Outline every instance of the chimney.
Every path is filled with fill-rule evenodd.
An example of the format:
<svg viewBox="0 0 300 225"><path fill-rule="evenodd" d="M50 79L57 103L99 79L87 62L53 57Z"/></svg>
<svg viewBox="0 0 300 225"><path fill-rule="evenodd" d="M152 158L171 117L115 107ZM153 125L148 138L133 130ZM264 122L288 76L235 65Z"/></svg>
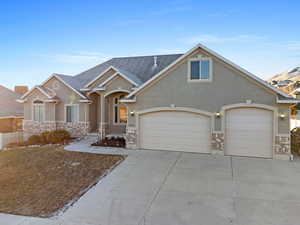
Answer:
<svg viewBox="0 0 300 225"><path fill-rule="evenodd" d="M14 92L19 93L17 94L24 95L27 91L28 93L28 86L15 86L14 88Z"/></svg>

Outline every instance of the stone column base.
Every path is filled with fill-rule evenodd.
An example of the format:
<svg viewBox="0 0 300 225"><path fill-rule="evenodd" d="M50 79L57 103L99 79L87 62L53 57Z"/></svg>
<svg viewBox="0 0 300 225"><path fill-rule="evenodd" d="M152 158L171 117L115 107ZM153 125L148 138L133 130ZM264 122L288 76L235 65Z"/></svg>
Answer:
<svg viewBox="0 0 300 225"><path fill-rule="evenodd" d="M211 149L212 154L215 154L224 155L224 133L220 131L214 131L212 134L211 144L211 148L212 150Z"/></svg>
<svg viewBox="0 0 300 225"><path fill-rule="evenodd" d="M290 134L277 134L275 138L275 142L274 151L275 155L285 155L290 156L291 152L290 143ZM280 156L279 158L281 158Z"/></svg>
<svg viewBox="0 0 300 225"><path fill-rule="evenodd" d="M126 148L133 149L137 149L137 135L136 128L132 126L128 126L126 129L125 139L126 141Z"/></svg>
<svg viewBox="0 0 300 225"><path fill-rule="evenodd" d="M101 139L105 138L105 137L107 133L108 124L106 123L99 123L99 129L98 130L100 138Z"/></svg>

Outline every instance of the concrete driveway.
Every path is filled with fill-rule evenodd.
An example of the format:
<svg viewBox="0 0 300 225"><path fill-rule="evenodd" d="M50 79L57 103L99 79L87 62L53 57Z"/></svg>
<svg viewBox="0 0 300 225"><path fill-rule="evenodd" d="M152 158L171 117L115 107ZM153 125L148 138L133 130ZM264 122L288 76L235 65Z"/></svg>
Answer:
<svg viewBox="0 0 300 225"><path fill-rule="evenodd" d="M249 158L229 157L187 153L142 150L140 151L125 151L129 156L124 162L60 216L46 220L42 219L28 218L19 221L18 225L94 225L220 225L234 224L239 225L294 225L300 223L300 162L294 162ZM101 153L97 148L88 148L87 151ZM14 223L4 223L9 225Z"/></svg>

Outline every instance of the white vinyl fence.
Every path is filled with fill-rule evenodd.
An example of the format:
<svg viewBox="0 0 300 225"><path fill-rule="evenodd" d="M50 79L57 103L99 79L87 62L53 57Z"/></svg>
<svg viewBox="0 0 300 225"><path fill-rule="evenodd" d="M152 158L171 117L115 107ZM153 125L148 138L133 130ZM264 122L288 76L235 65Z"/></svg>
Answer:
<svg viewBox="0 0 300 225"><path fill-rule="evenodd" d="M0 149L3 149L7 144L14 143L18 143L22 141L23 141L23 132L14 132L10 133L0 133Z"/></svg>

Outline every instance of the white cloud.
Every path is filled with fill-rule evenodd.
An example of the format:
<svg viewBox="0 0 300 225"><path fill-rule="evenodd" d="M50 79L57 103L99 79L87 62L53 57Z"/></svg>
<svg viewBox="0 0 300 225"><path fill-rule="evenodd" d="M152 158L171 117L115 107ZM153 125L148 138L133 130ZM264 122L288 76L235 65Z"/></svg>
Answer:
<svg viewBox="0 0 300 225"><path fill-rule="evenodd" d="M253 35L243 34L232 36L220 36L208 34L204 34L200 35L197 35L185 38L179 39L186 44L205 43L215 43L220 44L218 43L237 42L250 42L262 40L266 40L268 38L265 36L261 36Z"/></svg>
<svg viewBox="0 0 300 225"><path fill-rule="evenodd" d="M95 52L75 52L77 53L69 54L63 54L45 55L42 56L49 58L55 62L59 63L74 64L79 64L94 63L98 63L106 60L111 57L107 55L101 53Z"/></svg>

